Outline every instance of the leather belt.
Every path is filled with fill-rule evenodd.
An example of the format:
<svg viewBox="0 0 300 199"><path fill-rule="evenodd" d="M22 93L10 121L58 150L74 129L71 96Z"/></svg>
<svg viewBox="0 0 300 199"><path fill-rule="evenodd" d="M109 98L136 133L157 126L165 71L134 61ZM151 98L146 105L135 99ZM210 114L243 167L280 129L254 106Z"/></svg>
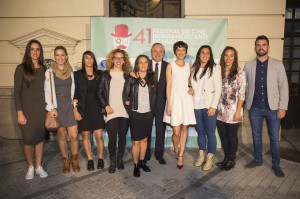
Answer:
<svg viewBox="0 0 300 199"><path fill-rule="evenodd" d="M60 98L71 98L71 95L69 94L57 94L56 96Z"/></svg>

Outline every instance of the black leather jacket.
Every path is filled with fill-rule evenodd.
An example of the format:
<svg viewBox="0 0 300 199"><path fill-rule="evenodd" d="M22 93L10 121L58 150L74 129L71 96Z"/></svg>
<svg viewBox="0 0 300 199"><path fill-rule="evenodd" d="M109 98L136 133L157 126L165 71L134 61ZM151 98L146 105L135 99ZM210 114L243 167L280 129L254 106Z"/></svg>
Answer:
<svg viewBox="0 0 300 199"><path fill-rule="evenodd" d="M125 85L123 91L123 102L125 107L126 107L128 112L129 112L128 108L131 110L138 110L138 98L139 84L140 78L135 78L131 76L129 76L125 83ZM150 86L149 80L145 78L146 82L148 86L149 93L150 111L153 111L155 107L155 105L157 94L157 85L156 81L153 87ZM129 105L128 107L125 103L126 101L130 101Z"/></svg>
<svg viewBox="0 0 300 199"><path fill-rule="evenodd" d="M101 76L99 86L98 84L98 89L97 94L101 107L105 109L105 107L109 105L109 98L110 84L111 78L110 71L106 70L108 71L104 71ZM126 82L127 76L124 72L124 78Z"/></svg>
<svg viewBox="0 0 300 199"><path fill-rule="evenodd" d="M81 68L79 71L74 72L75 86L75 90L73 99L77 99L78 101L78 105L77 109L81 116L83 117L86 115L84 115L86 111L85 108L87 102L88 104L87 91L87 83L88 79L87 81L84 73L83 75ZM101 71L98 71L99 76L97 82L97 84L98 86L101 79ZM102 112L102 109L99 103L99 99L97 105L100 112Z"/></svg>

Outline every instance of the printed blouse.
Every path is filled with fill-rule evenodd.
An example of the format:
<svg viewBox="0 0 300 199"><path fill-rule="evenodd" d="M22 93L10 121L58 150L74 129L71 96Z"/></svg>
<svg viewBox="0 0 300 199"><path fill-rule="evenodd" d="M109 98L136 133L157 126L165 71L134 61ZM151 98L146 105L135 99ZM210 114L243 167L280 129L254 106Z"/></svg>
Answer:
<svg viewBox="0 0 300 199"><path fill-rule="evenodd" d="M229 71L225 74L226 76L222 81L222 91L218 107L218 115L217 119L223 122L228 123L235 123L242 122L243 118L243 109L241 109L241 118L238 122L234 120L234 115L236 112L239 98L241 100L245 100L245 92L246 82L245 75L244 71L238 69L238 72L235 79L229 85L227 75L228 77Z"/></svg>

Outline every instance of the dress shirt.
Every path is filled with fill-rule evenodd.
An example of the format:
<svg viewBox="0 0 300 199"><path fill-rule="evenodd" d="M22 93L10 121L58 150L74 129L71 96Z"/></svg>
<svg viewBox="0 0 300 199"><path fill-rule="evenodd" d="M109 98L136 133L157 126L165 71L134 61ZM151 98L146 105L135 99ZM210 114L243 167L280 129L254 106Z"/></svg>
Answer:
<svg viewBox="0 0 300 199"><path fill-rule="evenodd" d="M257 59L256 69L255 84L255 88L253 100L252 107L269 110L271 108L269 108L267 92L267 76L268 62L268 58L266 61L262 62Z"/></svg>
<svg viewBox="0 0 300 199"><path fill-rule="evenodd" d="M161 67L162 61L158 62L155 62L153 59L152 61L152 69L155 73L155 64L158 63L158 76L157 83L159 80L161 71Z"/></svg>

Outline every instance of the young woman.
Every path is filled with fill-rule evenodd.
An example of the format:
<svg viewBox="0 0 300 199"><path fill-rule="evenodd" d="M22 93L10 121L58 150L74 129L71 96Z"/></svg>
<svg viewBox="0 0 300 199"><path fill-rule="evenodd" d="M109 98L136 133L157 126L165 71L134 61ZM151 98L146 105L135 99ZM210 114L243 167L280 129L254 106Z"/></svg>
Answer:
<svg viewBox="0 0 300 199"><path fill-rule="evenodd" d="M177 41L173 46L173 50L176 57L175 61L168 64L166 71L166 77L167 81L166 94L167 97L166 108L164 115L163 121L170 124L172 126L173 132L172 139L173 141L175 157L179 160L177 164L178 169L183 169L183 156L185 148L187 136L187 130L189 125L197 124L196 123L195 117L193 109L193 103L192 96L189 89L189 79L191 67L190 64L186 63L184 59L187 53L188 45L182 41ZM180 152L178 149L178 145L180 142Z"/></svg>
<svg viewBox="0 0 300 199"><path fill-rule="evenodd" d="M97 96L97 87L100 81L100 71L97 70L97 65L96 60L94 55L91 51L87 51L83 54L82 61L82 69L74 73L75 83L75 90L73 102L74 108L74 117L78 122L78 129L82 131L84 149L88 158L87 170L94 170L94 162L91 153L90 133L94 133L97 144L98 153L99 155L98 160L97 169L104 169L104 163L103 158L104 142L102 136L102 131L105 125L103 117L102 109L99 103Z"/></svg>
<svg viewBox="0 0 300 199"><path fill-rule="evenodd" d="M128 55L124 50L118 49L113 49L108 55L106 61L106 71L102 73L98 90L97 94L101 105L105 110L106 118L105 116L106 128L109 139L108 146L110 158L111 163L108 172L111 173L115 173L116 166L120 170L124 169L123 157L125 149L126 143L126 135L128 130L129 124L128 115L124 106L122 99L122 94L124 86L125 81L127 77L131 70L131 67ZM117 138L118 140L118 150L116 153L116 148Z"/></svg>
<svg viewBox="0 0 300 199"><path fill-rule="evenodd" d="M150 168L146 164L145 157L147 146L147 140L152 131L155 104L157 92L157 83L155 78L155 74L152 69L149 58L145 55L139 55L135 61L134 72L138 74L139 78L129 76L125 84L123 94L123 101L127 108L129 116L130 124L130 128L132 143L132 153L134 164L134 169L133 173L134 177L140 177L140 173L139 166L146 172L151 172Z"/></svg>
<svg viewBox="0 0 300 199"><path fill-rule="evenodd" d="M24 141L24 152L29 167L25 177L27 180L34 179L34 154L36 159L36 172L40 177L44 178L48 176L47 172L44 171L41 165L44 148L45 130L45 122L46 112L44 108L45 107L44 94L44 89L43 84L45 80L45 68L43 65L43 51L41 43L35 39L28 42L23 59L22 64L17 66L14 76L14 90L16 111L17 111L18 122L21 126L22 133Z"/></svg>
<svg viewBox="0 0 300 199"><path fill-rule="evenodd" d="M204 153L206 148L206 139L207 141L207 147L208 153L206 163L203 168L203 170L210 170L213 164L214 155L216 148L216 137L215 132L216 128L217 108L219 101L221 93L222 86L221 71L220 66L215 64L213 57L212 51L210 46L204 45L201 46L196 55L196 59L193 65L191 74L190 78L192 87L194 92L193 99L194 97L194 110L196 118L197 123L195 127L198 134L199 157L194 165L197 167L200 167L204 161L205 157Z"/></svg>
<svg viewBox="0 0 300 199"><path fill-rule="evenodd" d="M51 116L57 117L60 124L60 126L57 133L58 137L58 143L62 157L63 163L64 163L63 170L64 173L70 173L70 162L68 154L67 143L67 131L68 131L70 142L71 140L72 164L74 173L80 170L79 164L78 143L78 139L77 122L74 117L72 102L74 94L75 88L73 69L68 61L68 56L66 48L62 46L57 46L54 51L54 56L55 62L51 64L51 67L47 70L45 74L46 78L45 83L45 87L46 111L51 112ZM53 104L52 102L51 89L53 93ZM49 82L51 77L51 83Z"/></svg>
<svg viewBox="0 0 300 199"><path fill-rule="evenodd" d="M222 74L222 92L218 109L217 126L223 148L225 156L223 161L216 164L224 170L229 170L235 166L235 161L234 161L237 150L238 144L238 138L237 134L239 127L239 122L241 122L243 117L243 112L242 108L245 98L245 91L246 83L244 71L239 68L238 63L238 58L237 51L232 47L227 46L223 51L220 62Z"/></svg>

